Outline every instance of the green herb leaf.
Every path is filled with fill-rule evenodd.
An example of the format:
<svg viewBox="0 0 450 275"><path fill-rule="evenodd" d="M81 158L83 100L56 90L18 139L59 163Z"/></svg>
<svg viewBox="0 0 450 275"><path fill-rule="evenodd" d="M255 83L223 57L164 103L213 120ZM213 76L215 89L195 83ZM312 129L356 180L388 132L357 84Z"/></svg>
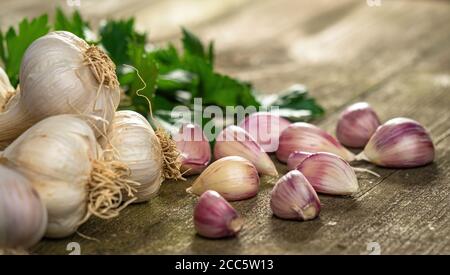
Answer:
<svg viewBox="0 0 450 275"><path fill-rule="evenodd" d="M8 31L1 41L2 45L2 54L1 56L8 76L12 85L16 86L19 80L18 78L22 57L28 47L33 41L49 32L50 28L48 25L48 15L43 15L32 20L31 22L24 18L19 24L18 33L11 26Z"/></svg>
<svg viewBox="0 0 450 275"><path fill-rule="evenodd" d="M54 26L54 30L61 30L68 31L84 39L86 39L85 30L86 32L89 28L89 24L83 20L79 12L77 11L73 12L72 17L71 19L66 16L63 11L59 8L57 8L56 11Z"/></svg>
<svg viewBox="0 0 450 275"><path fill-rule="evenodd" d="M109 20L105 25L100 28L101 43L108 53L111 58L116 64L118 67L122 64L130 64L131 61L128 54L129 49L128 48L130 43L134 46L144 47L146 40L146 33L139 33L134 30L134 18L130 18L129 20L118 20L120 21Z"/></svg>

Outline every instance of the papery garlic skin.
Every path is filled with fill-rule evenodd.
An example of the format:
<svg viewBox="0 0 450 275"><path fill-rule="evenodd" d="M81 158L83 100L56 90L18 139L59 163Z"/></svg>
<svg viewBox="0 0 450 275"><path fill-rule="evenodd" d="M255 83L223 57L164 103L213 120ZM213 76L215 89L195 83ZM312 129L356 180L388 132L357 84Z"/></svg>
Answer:
<svg viewBox="0 0 450 275"><path fill-rule="evenodd" d="M181 171L186 175L193 175L200 174L207 166L211 160L211 149L209 143L200 126L190 123L188 123L181 126L178 133L174 135L174 139L176 142L177 149L180 151L182 162Z"/></svg>
<svg viewBox="0 0 450 275"><path fill-rule="evenodd" d="M194 226L199 235L210 238L220 238L234 236L239 233L243 226L243 221L235 209L218 193L216 191L208 190L201 195L197 204L194 210Z"/></svg>
<svg viewBox="0 0 450 275"><path fill-rule="evenodd" d="M319 215L321 207L319 199L316 192L304 175L297 170L292 170L282 177L280 178L271 192L270 205L273 213L278 217L286 219L302 220L304 221L314 219Z"/></svg>
<svg viewBox="0 0 450 275"><path fill-rule="evenodd" d="M323 130L312 124L302 122L298 122L292 124L281 133L280 138L280 144L276 154L278 159L283 162L287 162L288 157L292 152L296 151L313 152L311 153L320 152L329 152L340 156L348 161L354 160L355 156L338 142L335 138Z"/></svg>
<svg viewBox="0 0 450 275"><path fill-rule="evenodd" d="M421 166L431 163L434 159L435 153L435 148L432 140L426 129L418 122L408 118L400 118L391 119L378 128L369 141L364 149L363 153L356 158L367 160L377 165L386 167L397 168L409 168Z"/></svg>
<svg viewBox="0 0 450 275"><path fill-rule="evenodd" d="M0 248L29 248L38 242L44 235L47 225L47 211L44 204L41 200L38 193L33 189L28 179L12 169L4 166L0 164Z"/></svg>
<svg viewBox="0 0 450 275"><path fill-rule="evenodd" d="M228 201L243 200L256 196L259 190L260 181L257 170L251 162L239 156L228 156L215 161L206 168L196 179L191 187L187 189L187 193L192 193L197 195L201 195L208 190L212 190L216 191Z"/></svg>
<svg viewBox="0 0 450 275"><path fill-rule="evenodd" d="M289 155L287 162L287 167L289 171L294 170L295 170L300 163L309 156L313 154L314 153L299 151L295 151Z"/></svg>
<svg viewBox="0 0 450 275"><path fill-rule="evenodd" d="M163 178L162 171L163 167L162 152L157 136L149 123L143 116L136 112L127 110L116 111L114 119L112 123L111 131L108 136L109 142L103 141L105 150L110 150L113 154L115 159L125 163L129 168L131 172L130 179L140 183L136 188L137 192L135 192L136 203L147 201L156 195L160 188Z"/></svg>
<svg viewBox="0 0 450 275"><path fill-rule="evenodd" d="M14 89L11 84L8 77L3 69L3 68L0 67L0 113L1 111L2 113L5 108L7 103L14 93Z"/></svg>
<svg viewBox="0 0 450 275"><path fill-rule="evenodd" d="M335 195L351 195L359 191L359 186L357 178L353 168L343 159L339 156L329 153L319 152L321 153L316 153L306 158L297 168L308 180L315 190L320 193Z"/></svg>
<svg viewBox="0 0 450 275"><path fill-rule="evenodd" d="M214 148L214 155L216 159L219 159L228 156L240 156L252 162L260 174L272 176L278 176L278 173L273 162L258 143L243 129L235 125L231 125L227 127L217 136Z"/></svg>
<svg viewBox="0 0 450 275"><path fill-rule="evenodd" d="M275 114L268 112L259 112L248 115L239 125L239 126L249 133L263 149L266 152L275 152L278 148L279 142L279 138L282 131L288 127L291 123L286 119Z"/></svg>
<svg viewBox="0 0 450 275"><path fill-rule="evenodd" d="M48 34L34 41L27 49L22 59L20 71L20 97L15 104L8 104L8 108L0 114L0 143L13 140L34 124L47 117L62 114L77 114L96 115L111 123L120 100L120 91L115 71L115 65L97 46L90 46L82 39L71 33L63 31L56 31ZM96 135L106 134L107 129L105 122L99 121L96 124Z"/></svg>
<svg viewBox="0 0 450 275"><path fill-rule="evenodd" d="M118 211L126 205L121 205L122 199L122 190L127 188L129 183L127 179L129 173L127 167L119 162L108 162L102 160L102 150L96 139L94 132L85 119L72 115L60 115L50 117L39 122L26 131L3 151L2 157L17 170L27 177L34 188L39 194L47 209L48 217L48 224L46 236L56 238L65 237L75 232L80 225L92 214L104 218L110 218L118 215Z"/></svg>
<svg viewBox="0 0 450 275"><path fill-rule="evenodd" d="M345 146L356 148L361 148L365 146L370 138L381 123L377 115L367 102L358 102L348 107L341 113L336 130L336 137Z"/></svg>

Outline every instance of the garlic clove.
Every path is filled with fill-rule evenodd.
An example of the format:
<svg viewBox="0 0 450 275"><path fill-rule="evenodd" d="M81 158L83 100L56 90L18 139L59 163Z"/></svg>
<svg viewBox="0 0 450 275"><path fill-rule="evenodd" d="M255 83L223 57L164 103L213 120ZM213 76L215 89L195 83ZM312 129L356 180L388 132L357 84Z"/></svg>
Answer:
<svg viewBox="0 0 450 275"><path fill-rule="evenodd" d="M334 195L350 195L356 193L359 189L358 181L353 168L343 159L339 156L329 153L320 152L313 154L305 159L297 168L308 180L309 182L317 192Z"/></svg>
<svg viewBox="0 0 450 275"><path fill-rule="evenodd" d="M369 141L361 154L357 156L357 160L366 160L380 166L396 168L408 168L420 166L430 163L434 160L435 150L433 142L427 130L419 123L411 119L399 117L389 120L378 128Z"/></svg>
<svg viewBox="0 0 450 275"><path fill-rule="evenodd" d="M279 142L279 138L282 131L288 127L291 123L286 119L277 115L273 114L269 112L258 112L252 114L248 116L241 122L239 126L249 133L257 142L261 146L265 152L275 152L278 148Z"/></svg>
<svg viewBox="0 0 450 275"><path fill-rule="evenodd" d="M309 156L313 154L314 153L299 151L294 151L294 152L290 154L288 158L287 163L288 170L295 170L298 165L305 159Z"/></svg>
<svg viewBox="0 0 450 275"><path fill-rule="evenodd" d="M208 190L201 195L197 204L194 210L194 226L199 235L210 238L220 238L233 236L237 235L243 226L243 221L235 209L218 193L212 190Z"/></svg>
<svg viewBox="0 0 450 275"><path fill-rule="evenodd" d="M314 189L302 173L297 170L292 170L282 177L280 178L271 192L270 205L273 213L278 217L286 219L304 220L304 221L316 218L320 212L320 201L315 190Z"/></svg>
<svg viewBox="0 0 450 275"><path fill-rule="evenodd" d="M28 248L34 245L43 237L47 227L47 210L39 195L32 186L27 178L10 168L0 165L0 248Z"/></svg>
<svg viewBox="0 0 450 275"><path fill-rule="evenodd" d="M243 129L234 125L230 125L221 132L216 139L214 150L214 155L216 159L219 159L228 156L241 156L253 163L260 174L272 176L278 176L278 173L273 162L256 141Z"/></svg>
<svg viewBox="0 0 450 275"><path fill-rule="evenodd" d="M380 120L375 112L367 102L359 102L348 107L341 113L336 130L336 137L343 145L356 148L360 148L365 146L370 138L376 130L380 124Z"/></svg>
<svg viewBox="0 0 450 275"><path fill-rule="evenodd" d="M181 169L184 175L192 175L199 174L206 168L209 163L211 159L211 149L209 143L200 126L193 124L189 123L182 125L178 133L174 135L174 139L176 142L177 149L180 151L182 164Z"/></svg>
<svg viewBox="0 0 450 275"><path fill-rule="evenodd" d="M279 147L276 153L278 159L283 162L286 162L290 154L295 151L313 152L311 153L320 152L329 152L340 156L344 159L348 161L354 160L355 156L338 142L335 138L323 130L312 124L302 122L298 122L292 124L281 133Z"/></svg>
<svg viewBox="0 0 450 275"><path fill-rule="evenodd" d="M208 190L212 190L216 191L229 201L241 200L253 197L258 193L259 187L259 178L258 173L254 165L250 161L238 156L229 156L217 160L208 166L197 178L191 187L186 190L189 193L200 195Z"/></svg>

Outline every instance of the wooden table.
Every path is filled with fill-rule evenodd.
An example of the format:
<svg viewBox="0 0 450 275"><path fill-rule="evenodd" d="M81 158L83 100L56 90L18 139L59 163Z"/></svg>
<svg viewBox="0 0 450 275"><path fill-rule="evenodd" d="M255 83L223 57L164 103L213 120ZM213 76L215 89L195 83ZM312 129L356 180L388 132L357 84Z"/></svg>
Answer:
<svg viewBox="0 0 450 275"><path fill-rule="evenodd" d="M383 121L398 116L409 117L419 121L430 130L436 146L436 158L434 163L422 168L402 170L378 168L368 164L364 166L381 174L380 178L361 176L360 181L361 190L353 197L320 196L323 206L320 218L309 222L292 222L273 218L269 206L270 184L263 182L260 193L253 199L232 203L246 220L245 227L238 239L209 240L196 236L192 222L192 213L196 198L186 194L185 189L193 182L165 182L158 197L146 204L134 205L124 210L119 218L108 220L90 219L79 231L100 241L91 241L77 235L61 240L43 240L31 252L39 254L68 254L66 247L69 242L80 242L82 254L108 254L112 253L141 254L273 254L368 254L367 243L378 242L382 254L450 254L450 137L450 5L448 1L423 1L380 0L381 6L370 7L365 0L317 1L297 0L240 0L220 1L198 0L165 0L95 1L81 0L80 11L96 25L104 18L136 16L139 29L149 31L153 42L173 40L180 36L178 25L185 25L205 40L212 39L216 40L218 68L222 71L252 82L264 93L275 92L297 82L304 83L328 112L317 124L333 133L339 112L346 106L357 101L368 101L377 111ZM69 11L66 1L25 1L5 0L0 3L0 21L2 28L15 23L23 16L33 16L45 11L53 11L56 2ZM287 169L279 163L279 172L284 173Z"/></svg>

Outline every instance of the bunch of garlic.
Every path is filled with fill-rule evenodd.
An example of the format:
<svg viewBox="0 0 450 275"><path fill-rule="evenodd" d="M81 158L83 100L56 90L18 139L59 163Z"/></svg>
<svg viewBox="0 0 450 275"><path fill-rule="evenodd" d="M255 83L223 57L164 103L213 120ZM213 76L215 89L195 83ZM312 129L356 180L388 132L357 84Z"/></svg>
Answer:
<svg viewBox="0 0 450 275"><path fill-rule="evenodd" d="M93 123L77 116L71 115L61 115L50 117L39 122L26 131L2 152L2 158L4 162L27 177L34 189L38 192L48 211L48 224L45 236L58 238L67 236L75 232L79 226L87 220L92 214L102 218L109 218L117 216L120 210L127 205L123 203L123 193L133 197L133 187L135 183L130 180L130 172L124 162L105 160L102 150L91 127Z"/></svg>
<svg viewBox="0 0 450 275"><path fill-rule="evenodd" d="M0 109L0 143L2 147L11 142L32 125L47 117L62 114L78 114L95 115L102 118L107 122L111 122L119 102L120 96L119 84L115 72L115 65L103 51L96 46L90 46L82 39L71 33L63 31L57 31L48 34L34 41L27 49L22 59L20 71L20 92L11 95L11 91L7 92L11 97L9 104ZM95 128L97 137L106 134L108 125L101 121L96 121ZM1 91L0 107L5 97ZM2 78L1 83L9 84Z"/></svg>

